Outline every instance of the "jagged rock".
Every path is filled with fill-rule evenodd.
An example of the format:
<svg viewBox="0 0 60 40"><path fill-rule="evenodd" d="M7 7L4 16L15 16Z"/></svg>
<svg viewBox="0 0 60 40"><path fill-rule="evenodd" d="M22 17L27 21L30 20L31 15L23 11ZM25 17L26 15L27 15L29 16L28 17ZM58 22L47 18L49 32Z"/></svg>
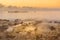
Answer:
<svg viewBox="0 0 60 40"><path fill-rule="evenodd" d="M14 21L13 20L12 25L14 26L9 26L8 29L7 29L2 32L0 30L0 39L3 40L60 40L60 24L54 23L43 22L43 23L40 22L36 23L36 21L30 21L32 20L27 21L23 21L22 25L21 23L18 23L16 26ZM0 27L3 27L1 26L5 27L1 29L4 29L7 24L6 24L1 25L0 23ZM5 21L4 23L6 23ZM14 22L14 23L13 24L13 22ZM9 24L8 23L8 25L9 25ZM3 25L4 25L5 26L3 26Z"/></svg>

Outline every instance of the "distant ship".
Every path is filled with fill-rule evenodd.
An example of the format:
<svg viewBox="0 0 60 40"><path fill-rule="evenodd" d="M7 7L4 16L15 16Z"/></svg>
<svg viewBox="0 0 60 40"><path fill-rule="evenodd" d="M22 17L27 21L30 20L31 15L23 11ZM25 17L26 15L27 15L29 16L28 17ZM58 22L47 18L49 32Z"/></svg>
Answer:
<svg viewBox="0 0 60 40"><path fill-rule="evenodd" d="M8 11L8 13L27 13L29 11Z"/></svg>

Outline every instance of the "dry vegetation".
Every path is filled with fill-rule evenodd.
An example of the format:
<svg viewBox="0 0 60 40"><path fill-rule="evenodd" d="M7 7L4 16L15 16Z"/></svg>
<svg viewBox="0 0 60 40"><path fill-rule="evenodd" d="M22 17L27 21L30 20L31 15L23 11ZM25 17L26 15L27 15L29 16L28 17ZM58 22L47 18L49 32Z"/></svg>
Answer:
<svg viewBox="0 0 60 40"><path fill-rule="evenodd" d="M39 20L41 21L31 20L23 20L25 21L20 20L20 22L18 19L14 21L4 20L0 20L0 40L60 40L60 22L54 21L54 23L51 21L43 21Z"/></svg>

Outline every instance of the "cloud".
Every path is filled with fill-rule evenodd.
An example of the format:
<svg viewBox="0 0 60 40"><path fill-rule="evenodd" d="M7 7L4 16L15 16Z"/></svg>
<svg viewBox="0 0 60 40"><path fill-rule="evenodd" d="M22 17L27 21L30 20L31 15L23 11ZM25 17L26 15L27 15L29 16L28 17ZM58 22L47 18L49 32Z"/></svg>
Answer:
<svg viewBox="0 0 60 40"><path fill-rule="evenodd" d="M19 6L25 6L38 7L54 7L52 8L56 7L60 7L60 0L0 0L0 4L1 3L8 6L8 5Z"/></svg>

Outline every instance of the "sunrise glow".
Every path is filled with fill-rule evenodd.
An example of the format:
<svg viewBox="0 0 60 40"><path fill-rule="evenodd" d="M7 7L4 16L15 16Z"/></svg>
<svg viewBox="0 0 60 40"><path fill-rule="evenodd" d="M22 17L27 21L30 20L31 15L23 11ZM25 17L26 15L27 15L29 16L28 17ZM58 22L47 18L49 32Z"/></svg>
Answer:
<svg viewBox="0 0 60 40"><path fill-rule="evenodd" d="M60 0L0 0L0 3L6 6L13 5L11 6L23 7L23 6L34 7L47 8L60 8Z"/></svg>

